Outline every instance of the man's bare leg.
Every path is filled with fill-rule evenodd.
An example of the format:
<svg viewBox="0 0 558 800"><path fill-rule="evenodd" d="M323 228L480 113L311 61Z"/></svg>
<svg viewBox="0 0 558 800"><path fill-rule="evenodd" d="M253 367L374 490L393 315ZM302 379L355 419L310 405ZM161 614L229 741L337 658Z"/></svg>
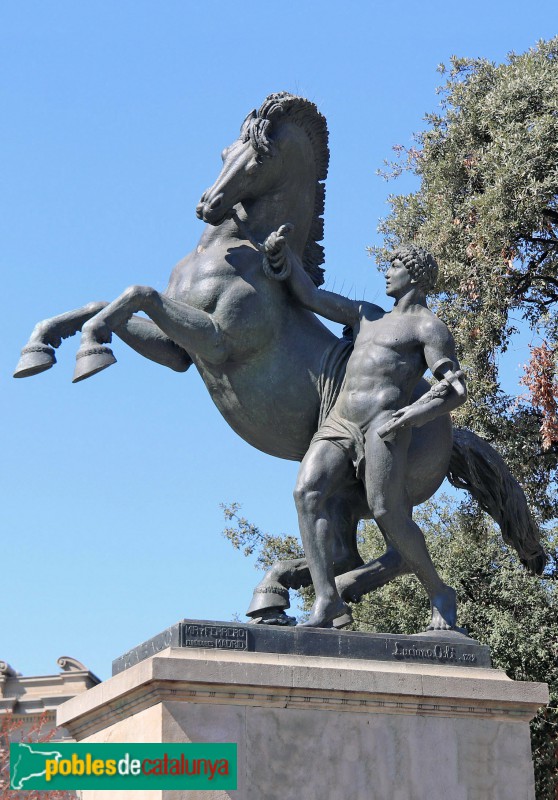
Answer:
<svg viewBox="0 0 558 800"><path fill-rule="evenodd" d="M416 575L428 594L432 608L432 617L428 629L452 629L456 623L456 600L455 591L444 583L438 574L430 558L422 532L410 516L405 486L405 469L406 457L411 429L399 430L393 442L386 442L379 438L374 429L384 421L374 422L368 433L366 444L366 489L371 511L387 542L395 548L411 570Z"/></svg>
<svg viewBox="0 0 558 800"><path fill-rule="evenodd" d="M350 479L352 471L352 464L346 453L332 441L318 441L311 445L301 464L294 493L302 541L316 595L316 599L308 621L304 625L310 627L328 627L335 620L346 617L346 625L352 620L349 608L341 598L335 585L335 579L333 557L333 535L328 510L328 499Z"/></svg>

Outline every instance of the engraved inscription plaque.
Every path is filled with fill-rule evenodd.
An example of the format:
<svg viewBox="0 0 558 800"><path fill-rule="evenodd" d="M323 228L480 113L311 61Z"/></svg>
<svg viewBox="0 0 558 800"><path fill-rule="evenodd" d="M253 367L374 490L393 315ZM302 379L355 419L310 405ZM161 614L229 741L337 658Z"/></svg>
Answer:
<svg viewBox="0 0 558 800"><path fill-rule="evenodd" d="M248 631L246 627L221 625L217 624L213 625L184 622L181 626L181 633L180 642L182 647L210 648L234 650L248 650Z"/></svg>

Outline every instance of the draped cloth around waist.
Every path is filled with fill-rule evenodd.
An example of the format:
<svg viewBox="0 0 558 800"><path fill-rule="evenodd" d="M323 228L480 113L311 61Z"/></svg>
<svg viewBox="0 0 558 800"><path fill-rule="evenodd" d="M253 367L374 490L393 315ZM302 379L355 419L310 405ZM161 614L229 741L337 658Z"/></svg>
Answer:
<svg viewBox="0 0 558 800"><path fill-rule="evenodd" d="M357 477L361 477L361 473L364 463L364 439L365 433L358 426L339 415L334 406L344 382L346 366L353 349L353 340L345 337L336 341L324 354L320 367L320 374L318 382L318 388L320 395L320 405L319 426L311 441L311 445L318 441L330 441L344 451L353 463Z"/></svg>
<svg viewBox="0 0 558 800"><path fill-rule="evenodd" d="M323 424L333 408L344 383L346 366L353 349L353 339L345 337L336 340L325 352L320 363L320 372L317 385L320 398L320 406L318 426Z"/></svg>
<svg viewBox="0 0 558 800"><path fill-rule="evenodd" d="M365 433L355 424L340 416L334 408L330 413L311 440L311 445L319 441L330 441L344 452L354 465L357 478L363 478L365 452L364 448L365 442Z"/></svg>

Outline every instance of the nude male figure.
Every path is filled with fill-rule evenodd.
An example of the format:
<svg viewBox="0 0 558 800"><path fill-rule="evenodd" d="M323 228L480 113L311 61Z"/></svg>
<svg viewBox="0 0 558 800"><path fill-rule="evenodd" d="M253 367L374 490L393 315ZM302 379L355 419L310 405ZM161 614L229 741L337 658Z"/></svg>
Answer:
<svg viewBox="0 0 558 800"><path fill-rule="evenodd" d="M453 339L447 327L427 307L426 294L435 284L438 270L436 262L425 250L412 247L401 248L394 253L386 277L386 294L396 301L390 313L371 303L351 300L338 294L317 289L299 262L288 249L282 229L266 240L264 247L271 266L288 256L292 271L286 281L294 300L310 310L353 329L354 348L347 364L345 379L334 408L314 437L300 467L295 492L301 537L317 598L305 625L315 627L340 627L351 622L350 609L341 598L335 586L332 550L333 534L327 512L327 501L356 473L363 482L370 510L388 545L398 551L427 592L431 602L432 616L428 629L452 629L456 623L456 592L443 582L432 563L420 528L414 523L405 485L405 467L412 426L419 426L458 407L466 400L465 382L456 357ZM409 406L412 392L428 367L440 382L418 401Z"/></svg>

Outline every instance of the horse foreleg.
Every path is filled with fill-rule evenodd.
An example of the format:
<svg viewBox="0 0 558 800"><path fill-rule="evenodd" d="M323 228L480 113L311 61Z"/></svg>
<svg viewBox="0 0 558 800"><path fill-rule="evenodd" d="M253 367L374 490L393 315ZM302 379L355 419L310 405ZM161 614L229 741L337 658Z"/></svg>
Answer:
<svg viewBox="0 0 558 800"><path fill-rule="evenodd" d="M43 321L38 323L35 327L28 342L22 350L20 359L14 373L14 377L21 378L38 374L52 367L56 362L55 349L59 347L63 339L73 336L77 332L81 330L84 323L95 315L108 304L104 302L92 302L87 305Z"/></svg>
<svg viewBox="0 0 558 800"><path fill-rule="evenodd" d="M153 321L140 317L132 316L129 320L116 327L114 331L119 338L141 355L159 364L178 372L185 372L192 364L192 360L187 352L167 336Z"/></svg>
<svg viewBox="0 0 558 800"><path fill-rule="evenodd" d="M227 358L228 352L224 335L211 314L183 303L173 300L149 287L132 286L116 299L83 325L81 345L76 357L77 361L74 382L82 380L111 365L116 360L111 350L105 345L111 342L112 334L122 328L130 319L135 312L142 311L178 346L189 353L194 353L211 363L221 363Z"/></svg>
<svg viewBox="0 0 558 800"><path fill-rule="evenodd" d="M76 334L86 322L108 306L108 302L91 302L87 305L43 321L36 325L28 342L21 352L21 356L13 376L19 378L35 375L48 369L56 363L55 351L63 340ZM169 338L152 321L139 317L133 317L115 329L115 333L127 344L143 356L176 371L185 371L192 363L188 353Z"/></svg>

